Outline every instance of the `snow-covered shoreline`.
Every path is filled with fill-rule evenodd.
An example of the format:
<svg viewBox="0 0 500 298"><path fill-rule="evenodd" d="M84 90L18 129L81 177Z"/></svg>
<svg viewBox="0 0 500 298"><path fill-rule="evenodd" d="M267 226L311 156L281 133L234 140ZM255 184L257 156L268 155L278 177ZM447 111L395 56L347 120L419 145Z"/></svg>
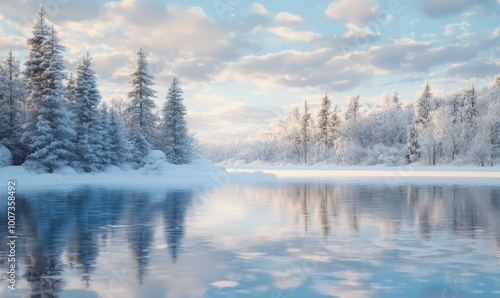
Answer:
<svg viewBox="0 0 500 298"><path fill-rule="evenodd" d="M218 166L209 161L197 160L190 165L182 165L162 164L161 167L133 169L127 168L110 167L102 173L78 173L70 168L65 168L51 174L41 174L29 171L21 166L12 166L0 168L0 178L5 184L10 180L16 180L19 191L28 190L65 189L86 185L93 185L126 188L159 188L214 187L231 184L266 183L308 181L326 181L330 182L339 181L370 184L375 183L395 184L416 183L430 184L435 183L481 185L500 185L500 167L481 167L467 166L463 167L443 166L430 167L424 166L389 167L381 166L280 166L260 165Z"/></svg>
<svg viewBox="0 0 500 298"><path fill-rule="evenodd" d="M83 185L94 185L131 188L149 188L207 186L213 187L233 183L266 182L272 182L277 179L274 175L257 172L247 173L229 173L222 167L216 166L212 162L204 160L196 160L188 165L174 165L166 163L158 167L146 169L142 168L136 170L128 168L108 167L104 172L98 173L77 173L73 168L67 168L61 169L53 173L36 173L28 170L21 166L11 166L0 168L0 180L7 185L7 181L15 180L19 191L28 190L72 188Z"/></svg>
<svg viewBox="0 0 500 298"><path fill-rule="evenodd" d="M275 175L279 181L320 180L333 180L352 181L362 183L380 182L391 183L459 183L476 184L500 185L500 167L486 167L466 166L462 167L454 166L406 166L396 167L374 166L300 166L296 165L282 166L260 165L241 165L237 166L227 166L226 170L231 173L260 172Z"/></svg>

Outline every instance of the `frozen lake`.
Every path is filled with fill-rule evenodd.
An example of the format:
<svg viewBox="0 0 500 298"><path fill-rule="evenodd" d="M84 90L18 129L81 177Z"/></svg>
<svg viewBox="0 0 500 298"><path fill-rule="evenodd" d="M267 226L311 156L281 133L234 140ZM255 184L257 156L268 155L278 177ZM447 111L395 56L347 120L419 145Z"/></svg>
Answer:
<svg viewBox="0 0 500 298"><path fill-rule="evenodd" d="M90 186L61 191L42 191L17 194L17 291L9 291L3 273L0 297L273 297L491 297L500 295L500 186L383 184L365 185L340 181L335 183L304 182L251 185L229 185L214 189L196 188L154 190L132 190ZM7 246L0 247L2 273L7 271ZM0 214L0 230L7 231L6 205ZM2 243L7 243L6 234L2 231Z"/></svg>

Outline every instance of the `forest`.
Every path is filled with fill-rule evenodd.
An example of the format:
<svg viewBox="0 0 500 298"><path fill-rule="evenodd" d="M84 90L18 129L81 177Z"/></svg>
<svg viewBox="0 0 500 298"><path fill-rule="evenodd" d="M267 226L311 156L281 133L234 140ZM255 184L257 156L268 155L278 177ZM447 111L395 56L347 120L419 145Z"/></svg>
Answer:
<svg viewBox="0 0 500 298"><path fill-rule="evenodd" d="M186 109L183 103L183 93L178 79L174 76L160 114L155 103L156 93L152 88L154 84L153 77L149 74L147 56L141 47L137 52L135 71L130 76L130 91L127 97L127 103L125 109L118 109L118 103L110 107L103 101L98 88L96 74L92 67L92 58L88 52L81 59L74 73L66 74L63 59L64 48L60 43L56 30L47 21L43 7L40 7L32 31L32 35L27 42L29 51L24 71L20 71L20 63L10 50L2 64L0 70L0 152L1 160L0 165L23 165L29 169L41 172L51 172L62 167L69 166L81 172L99 172L109 165L120 165L131 162L136 168L143 165L148 155L153 149L163 151L167 161L173 164L186 164L191 162L193 137L188 134L185 118Z"/></svg>
<svg viewBox="0 0 500 298"><path fill-rule="evenodd" d="M360 96L350 97L346 110L340 110L337 105L333 106L326 93L320 100L319 108L315 111L309 111L307 100L303 102L303 108L293 108L286 112L273 123L270 129L259 132L245 139L239 140L204 142L201 149L209 160L229 164L254 162L279 165L299 164L322 165L326 164L345 165L370 165L383 164L387 166L398 166L408 164L437 165L439 164L492 166L500 159L500 75L497 75L491 85L476 90L473 81L463 89L441 97L433 95L430 83L426 81L412 103L402 103L397 91L383 96L377 106L363 110Z"/></svg>
<svg viewBox="0 0 500 298"><path fill-rule="evenodd" d="M130 76L130 88L126 101L113 101L109 107L101 97L90 53L84 54L74 72L67 73L63 60L64 49L53 26L49 23L41 6L32 29L32 35L27 42L29 52L22 72L19 62L10 50L0 66L0 166L19 165L40 172L51 172L67 165L81 172L101 172L109 165L133 164L137 168L143 166L146 158L153 149L163 151L167 161L173 164L189 164L193 158L202 158L225 164L254 162L279 165L296 164L377 165L395 166L409 164L436 165L440 164L492 166L500 160L500 75L496 76L492 83L477 90L473 81L462 89L442 96L434 96L430 83L426 81L412 103L403 102L397 91L382 96L379 104L372 108L362 108L361 96L352 96L344 110L332 104L327 93L320 99L318 110L310 110L306 100L301 107L287 111L266 129L245 138L226 141L196 140L195 136L189 133L185 117L187 111L183 101L183 92L178 78L174 76L161 111L155 104L154 77L149 73L146 52L140 47L137 52L135 70Z"/></svg>

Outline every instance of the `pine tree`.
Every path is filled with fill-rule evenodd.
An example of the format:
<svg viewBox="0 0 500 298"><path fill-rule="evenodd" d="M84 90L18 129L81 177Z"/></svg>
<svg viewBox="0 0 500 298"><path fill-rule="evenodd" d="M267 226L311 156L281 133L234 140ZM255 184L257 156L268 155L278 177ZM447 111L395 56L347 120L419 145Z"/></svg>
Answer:
<svg viewBox="0 0 500 298"><path fill-rule="evenodd" d="M132 160L140 166L144 164L145 157L147 156L152 149L152 146L146 139L139 128L136 128L131 131L130 145L129 146L132 157Z"/></svg>
<svg viewBox="0 0 500 298"><path fill-rule="evenodd" d="M75 152L77 156L77 167L87 172L100 171L106 163L102 146L103 138L102 130L101 115L99 112L98 107L101 97L97 87L97 82L95 73L92 67L91 58L88 52L82 59L80 64L76 68L76 77L73 86L68 84L67 90L71 91L72 87L74 93L73 97L74 103L71 104L77 133L75 145Z"/></svg>
<svg viewBox="0 0 500 298"><path fill-rule="evenodd" d="M66 83L65 90L65 103L69 111L73 113L74 116L75 112L76 104L75 79L73 73L70 73Z"/></svg>
<svg viewBox="0 0 500 298"><path fill-rule="evenodd" d="M303 110L301 117L301 141L303 149L304 164L305 163L307 163L308 143L310 140L309 132L310 128L310 124L311 116L309 112L308 113L308 108L307 101L304 101L304 105Z"/></svg>
<svg viewBox="0 0 500 298"><path fill-rule="evenodd" d="M128 93L129 104L126 111L126 126L129 130L132 137L135 133L135 131L139 129L147 141L151 144L156 143L155 134L157 120L158 120L154 112L157 108L154 100L156 91L150 88L154 85L153 78L148 71L148 62L145 53L141 47L137 52L136 68L131 77L130 83L133 90Z"/></svg>
<svg viewBox="0 0 500 298"><path fill-rule="evenodd" d="M191 162L193 152L192 145L192 139L189 134L184 117L186 113L186 109L183 103L182 90L179 85L178 78L174 77L170 86L163 109L162 138L162 142L161 146L165 153L169 162L175 164L187 164Z"/></svg>
<svg viewBox="0 0 500 298"><path fill-rule="evenodd" d="M417 138L417 131L413 125L409 128L408 133L406 148L406 160L408 164L415 162L419 159L419 146Z"/></svg>
<svg viewBox="0 0 500 298"><path fill-rule="evenodd" d="M110 111L106 103L107 102L103 102L99 109L100 115L99 120L100 146L102 151L100 158L100 166L103 167L112 164L117 165L117 163L113 163L113 154L114 156L112 140L110 136L111 130L112 130L111 117Z"/></svg>
<svg viewBox="0 0 500 298"><path fill-rule="evenodd" d="M415 115L416 117L415 122L423 129L429 123L430 119L430 113L432 110L432 94L427 80L422 89L416 98L416 106Z"/></svg>
<svg viewBox="0 0 500 298"><path fill-rule="evenodd" d="M351 119L356 120L360 107L361 107L359 102L360 98L360 96L358 95L350 98L348 108L346 112L345 118L346 120Z"/></svg>
<svg viewBox="0 0 500 298"><path fill-rule="evenodd" d="M473 82L470 87L465 89L463 93L462 106L462 116L463 122L470 123L468 124L473 124L475 119L477 115L476 93L475 91L474 82Z"/></svg>
<svg viewBox="0 0 500 298"><path fill-rule="evenodd" d="M116 109L112 108L109 112L109 123L107 136L108 142L111 146L110 148L111 156L110 163L114 165L119 165L123 164L132 158L127 141L126 136L126 131L123 124L122 120L119 115Z"/></svg>
<svg viewBox="0 0 500 298"><path fill-rule="evenodd" d="M9 51L0 68L0 142L10 150L13 155L13 161L14 165L19 165L23 163L25 159L25 151L21 142L22 126L24 120L25 82L21 74L19 65L19 61L15 59L11 51Z"/></svg>
<svg viewBox="0 0 500 298"><path fill-rule="evenodd" d="M62 54L64 47L60 45L56 31L45 23L44 9L40 7L37 20L33 29L33 37L28 40L30 50L26 64L26 78L29 92L28 103L28 118L25 124L22 140L29 150L29 154L25 163L28 168L44 171L51 172L58 168L69 164L69 161L73 159L73 141L75 134L70 116L63 101L64 87L62 82L64 78L64 67Z"/></svg>
<svg viewBox="0 0 500 298"><path fill-rule="evenodd" d="M332 142L331 133L330 120L331 116L330 113L331 103L329 100L326 91L320 103L320 109L317 116L317 125L319 136L319 142L327 148L331 147Z"/></svg>

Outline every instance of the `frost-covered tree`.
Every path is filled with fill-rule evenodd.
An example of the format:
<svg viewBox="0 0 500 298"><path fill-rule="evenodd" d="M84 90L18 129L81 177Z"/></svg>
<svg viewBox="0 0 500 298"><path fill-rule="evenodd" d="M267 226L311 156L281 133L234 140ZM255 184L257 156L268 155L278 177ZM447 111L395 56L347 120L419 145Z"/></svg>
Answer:
<svg viewBox="0 0 500 298"><path fill-rule="evenodd" d="M91 57L88 52L82 59L80 63L76 68L76 77L74 83L74 101L71 105L74 116L74 120L76 127L75 153L78 159L75 162L76 166L86 172L92 172L102 170L104 164L106 164L105 153L103 146L103 132L101 119L101 115L98 108L101 98L97 85L97 81L95 73L92 67Z"/></svg>
<svg viewBox="0 0 500 298"><path fill-rule="evenodd" d="M154 101L156 91L151 88L154 85L153 80L153 76L149 74L148 63L145 52L141 47L137 50L136 67L131 76L131 80L130 82L132 90L128 94L129 105L126 110L126 126L131 134L131 136L135 135L138 129L141 133L150 144L156 144L155 132L158 118L155 116L156 105Z"/></svg>
<svg viewBox="0 0 500 298"><path fill-rule="evenodd" d="M186 109L183 103L183 92L179 85L179 80L175 76L171 83L162 112L163 112L163 121L161 127L161 149L165 152L168 162L175 164L187 164L191 162L193 152L192 147L192 140L188 132L186 122L184 118L186 113Z"/></svg>
<svg viewBox="0 0 500 298"><path fill-rule="evenodd" d="M25 163L28 168L44 171L51 172L58 168L69 164L73 157L74 148L73 143L75 135L74 126L71 120L70 115L63 100L64 90L63 80L65 77L62 53L65 48L60 45L55 29L47 25L42 6L38 12L38 17L33 28L33 37L27 41L30 48L26 65L26 71L25 75L29 90L28 103L28 117L24 127L22 142L29 148L29 154Z"/></svg>
<svg viewBox="0 0 500 298"><path fill-rule="evenodd" d="M130 133L129 149L132 157L132 161L136 163L140 166L144 165L145 157L147 157L149 153L153 147L146 139L139 128L134 128Z"/></svg>
<svg viewBox="0 0 500 298"><path fill-rule="evenodd" d="M351 119L355 120L357 118L360 107L361 107L359 102L360 100L360 96L358 95L350 98L347 110L345 114L345 119L347 120Z"/></svg>
<svg viewBox="0 0 500 298"><path fill-rule="evenodd" d="M307 163L308 147L308 143L310 142L311 134L310 132L311 128L311 115L308 110L308 108L307 101L304 101L303 111L302 112L300 124L300 130L302 149L304 163Z"/></svg>
<svg viewBox="0 0 500 298"><path fill-rule="evenodd" d="M10 50L5 59L0 66L0 142L10 150L13 156L13 165L21 165L25 159L25 152L24 147L21 142L22 128L22 124L24 121L25 88L26 90L25 82L20 70L19 61L15 58Z"/></svg>
<svg viewBox="0 0 500 298"><path fill-rule="evenodd" d="M432 95L428 81L426 81L423 87L416 97L415 102L416 103L415 110L415 122L423 129L430 120L430 114L433 109L432 99Z"/></svg>
<svg viewBox="0 0 500 298"><path fill-rule="evenodd" d="M76 107L75 101L76 102L75 84L75 79L73 73L70 73L66 83L65 90L65 98L64 96L65 103L69 111L75 114L74 108Z"/></svg>
<svg viewBox="0 0 500 298"><path fill-rule="evenodd" d="M408 164L418 161L419 157L419 151L420 147L418 143L417 132L416 128L414 126L410 126L408 130L407 142L406 147L406 160Z"/></svg>
<svg viewBox="0 0 500 298"><path fill-rule="evenodd" d="M107 139L110 146L110 150L111 154L110 158L110 163L114 165L119 165L123 164L132 158L127 141L126 136L126 131L122 121L117 110L111 107L108 114L109 120L109 124L107 134Z"/></svg>
<svg viewBox="0 0 500 298"><path fill-rule="evenodd" d="M320 106L317 117L318 142L326 148L330 148L332 144L332 140L331 119L331 114L330 110L331 106L331 103L326 92L321 100Z"/></svg>

